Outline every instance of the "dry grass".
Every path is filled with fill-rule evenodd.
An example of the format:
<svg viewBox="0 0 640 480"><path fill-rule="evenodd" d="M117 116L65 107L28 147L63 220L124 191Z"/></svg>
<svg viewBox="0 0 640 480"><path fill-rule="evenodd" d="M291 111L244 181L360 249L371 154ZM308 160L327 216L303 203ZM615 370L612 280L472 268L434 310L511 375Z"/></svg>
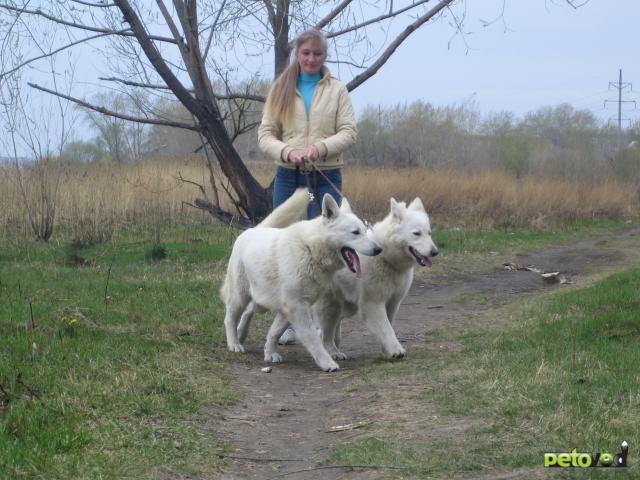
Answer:
<svg viewBox="0 0 640 480"><path fill-rule="evenodd" d="M345 189L350 200L364 216L373 217L388 209L388 197L393 196L399 200L410 200L417 196L422 199L427 209L440 225L475 227L482 226L526 225L541 228L556 221L585 220L600 218L620 219L637 217L639 213L640 200L636 186L613 181L605 181L598 185L529 176L520 179L501 171L486 171L475 174L453 170L419 168L415 169L382 169L359 168L346 170Z"/></svg>
<svg viewBox="0 0 640 480"><path fill-rule="evenodd" d="M490 171L474 174L452 170L379 168L352 167L345 170L344 190L357 212L370 219L380 218L388 209L389 196L405 201L419 195L440 226L490 227L494 226L527 225L540 228L551 222L600 218L630 218L638 215L639 198L636 187L618 182L606 181L598 185L530 177L518 179L503 172ZM7 235L19 238L32 236L28 218L27 205L34 211L38 210L41 178L59 182L56 199L56 227L70 229L77 236L99 239L132 225L150 231L186 223L212 221L207 215L185 204L202 195L196 186L179 180L180 176L203 185L208 185L208 174L202 160L190 158L168 160L153 159L134 165L89 165L58 167L45 175L26 168L22 172L27 198L26 203L20 191L15 167L0 167L0 229ZM253 171L263 185L269 184L275 168L269 164L253 166Z"/></svg>

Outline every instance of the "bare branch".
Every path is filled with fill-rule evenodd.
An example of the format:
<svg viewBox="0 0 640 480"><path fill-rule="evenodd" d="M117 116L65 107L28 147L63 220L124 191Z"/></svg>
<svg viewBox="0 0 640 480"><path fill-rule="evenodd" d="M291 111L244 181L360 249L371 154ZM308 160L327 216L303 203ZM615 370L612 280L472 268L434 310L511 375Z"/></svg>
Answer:
<svg viewBox="0 0 640 480"><path fill-rule="evenodd" d="M270 0L263 0L265 7L267 11L269 22L271 25L274 33L274 35L277 30L276 19L276 13L273 8L273 6Z"/></svg>
<svg viewBox="0 0 640 480"><path fill-rule="evenodd" d="M123 33L116 33L119 31L104 28L100 28L91 26L68 21L56 17L46 13L39 9L35 10L28 10L25 8L20 8L5 4L0 4L0 9L12 11L40 16L56 23L83 30L113 35L114 34L122 36L132 37L136 34L127 32L129 29ZM167 37L155 36L148 36L153 40L175 44L175 40Z"/></svg>
<svg viewBox="0 0 640 480"><path fill-rule="evenodd" d="M81 0L71 0L72 2L92 7L105 8L117 6L115 3L109 3L111 4L103 3L94 3L88 2Z"/></svg>
<svg viewBox="0 0 640 480"><path fill-rule="evenodd" d="M577 9L583 6L588 3L589 3L590 0L567 0L567 3L572 7L575 9Z"/></svg>
<svg viewBox="0 0 640 480"><path fill-rule="evenodd" d="M145 54L155 69L179 100L184 104L186 108L193 112L199 112L202 108L202 104L198 103L173 73L168 66L152 41L140 19L128 1L129 0L117 0L118 5L126 20L129 24Z"/></svg>
<svg viewBox="0 0 640 480"><path fill-rule="evenodd" d="M155 0L176 42L180 48L181 52L185 48L183 38L180 34L170 14L167 9L162 0Z"/></svg>
<svg viewBox="0 0 640 480"><path fill-rule="evenodd" d="M216 29L227 0L223 0L223 1L219 9L215 19L213 23L210 27L210 32L205 49L203 55L203 61L206 61L212 41L214 33Z"/></svg>
<svg viewBox="0 0 640 480"><path fill-rule="evenodd" d="M456 0L443 0L433 8L417 19L413 23L406 27L404 31L389 45L378 59L366 70L352 79L347 85L347 89L351 91L356 88L376 73L388 60L399 46L415 31L425 23L436 15Z"/></svg>
<svg viewBox="0 0 640 480"><path fill-rule="evenodd" d="M103 107L96 106L79 99L54 91L33 83L28 83L29 86L38 90L60 97L84 107L106 115L129 121L150 124L160 125L184 129L198 131L199 127L196 125L156 119L135 117L110 110Z"/></svg>
<svg viewBox="0 0 640 480"><path fill-rule="evenodd" d="M203 186L203 185L193 181L187 179L183 177L180 171L178 173L178 177L176 177L176 179L184 183L190 184L198 187L202 194L208 202L206 191Z"/></svg>
<svg viewBox="0 0 640 480"><path fill-rule="evenodd" d="M345 0L322 19L317 22L314 28L318 30L322 30L325 27L334 19L340 14L351 4L353 0Z"/></svg>
<svg viewBox="0 0 640 480"><path fill-rule="evenodd" d="M333 38L359 29L364 27L399 15L420 5L427 3L432 0L419 0L414 3L408 6L395 11L390 11L390 12L368 20L359 24L353 25L341 30L335 32L331 32L327 33L326 38Z"/></svg>
<svg viewBox="0 0 640 480"><path fill-rule="evenodd" d="M366 65L360 65L350 61L346 60L327 60L326 63L335 64L344 64L349 65L355 68L362 69L367 68Z"/></svg>
<svg viewBox="0 0 640 480"><path fill-rule="evenodd" d="M250 219L242 216L237 216L225 211L209 202L200 198L195 198L195 206L200 209L207 211L212 215L224 223L236 228L247 229L254 226Z"/></svg>
<svg viewBox="0 0 640 480"><path fill-rule="evenodd" d="M124 32L129 31L129 29L125 29L127 30L122 30L111 33L102 33L84 38L79 40L63 46L57 49L36 57L34 57L23 62L12 69L6 72L0 72L0 79L5 76L14 73L23 67L31 63L44 58L50 57L64 50L85 42L99 38L111 35L118 35Z"/></svg>

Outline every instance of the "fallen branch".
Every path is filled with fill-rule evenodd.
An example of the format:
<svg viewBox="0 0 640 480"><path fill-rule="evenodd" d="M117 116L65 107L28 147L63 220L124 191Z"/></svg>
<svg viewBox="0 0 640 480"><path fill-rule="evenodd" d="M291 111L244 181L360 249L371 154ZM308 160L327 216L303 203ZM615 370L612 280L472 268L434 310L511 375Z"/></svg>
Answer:
<svg viewBox="0 0 640 480"><path fill-rule="evenodd" d="M42 401L40 396L37 391L33 389L24 383L21 378L21 373L19 372L16 378L16 383L26 389L31 397L34 398L34 397L41 401Z"/></svg>
<svg viewBox="0 0 640 480"><path fill-rule="evenodd" d="M254 225L251 220L245 217L234 215L226 211L225 211L208 201L200 198L196 198L195 205L185 202L186 204L199 209L207 211L224 223L230 226L241 229L247 229L253 227Z"/></svg>
<svg viewBox="0 0 640 480"><path fill-rule="evenodd" d="M11 398L9 394L4 388L2 384L0 384L0 392L2 395L2 402L0 402L0 404L5 404L5 405L10 402Z"/></svg>
<svg viewBox="0 0 640 480"><path fill-rule="evenodd" d="M329 466L322 466L312 467L295 471L287 472L271 477L267 480L271 480L301 473L323 470L334 469L371 469L375 470L378 469L401 470L407 470L409 467L400 467L384 465L331 465Z"/></svg>
<svg viewBox="0 0 640 480"><path fill-rule="evenodd" d="M249 457L230 455L223 454L219 453L220 454L215 454L220 458L227 458L237 460L243 460L255 462L267 462L265 463L274 462L297 462L306 461L303 459L288 459L266 458L259 458Z"/></svg>
<svg viewBox="0 0 640 480"><path fill-rule="evenodd" d="M327 433L347 431L363 427L371 424L373 422L366 420L353 423L342 425L333 426L326 430Z"/></svg>

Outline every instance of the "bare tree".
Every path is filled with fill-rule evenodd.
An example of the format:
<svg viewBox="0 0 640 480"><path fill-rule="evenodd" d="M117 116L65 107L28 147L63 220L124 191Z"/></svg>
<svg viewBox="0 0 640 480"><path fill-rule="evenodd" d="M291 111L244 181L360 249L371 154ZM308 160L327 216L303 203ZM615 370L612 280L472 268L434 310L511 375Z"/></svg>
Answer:
<svg viewBox="0 0 640 480"><path fill-rule="evenodd" d="M69 139L71 130L76 119L75 114L67 102L54 101L47 104L36 105L19 87L20 83L19 78L11 77L0 91L0 114L4 120L0 138L0 145L13 160L13 179L16 184L31 228L37 240L48 242L54 230L60 182L63 174L63 165L58 159ZM56 115L60 121L53 123L45 120ZM19 155L19 145L23 148L25 157ZM57 84L55 76L51 83ZM38 114L32 113L35 109L39 110Z"/></svg>
<svg viewBox="0 0 640 480"><path fill-rule="evenodd" d="M242 91L221 91L213 85L228 85L260 69L269 55L273 55L273 74L277 75L289 62L293 37L303 30L313 27L322 30L330 40L330 55L342 78L351 77L347 82L348 89L353 90L374 75L412 33L440 15L449 11L457 32L463 33L464 0L416 0L373 2L366 0L321 1L317 0L113 0L0 0L0 55L18 38L31 46L0 72L0 83L9 75L84 44L91 44L103 54L111 76L102 77L103 85L108 83L123 90L142 89L158 97L170 94L177 98L191 114L193 122L176 122L163 118L150 105L140 105L138 116L110 109L35 83L30 83L31 87L67 99L104 114L148 124L165 125L197 131L208 145L233 189L236 205L244 225L266 216L270 208L270 193L255 180L233 145L234 137L253 126L241 118L245 102L263 102L265 97L251 89L251 83ZM218 205L203 201L196 204L222 219L231 218ZM455 14L451 9L458 4L462 13Z"/></svg>
<svg viewBox="0 0 640 480"><path fill-rule="evenodd" d="M138 122L128 121L118 117L103 115L92 109L84 107L80 107L84 111L87 122L97 133L96 142L99 149L107 153L112 160L119 164L140 158L145 153L147 125ZM107 105L110 110L135 115L138 109L138 105L145 104L144 100L140 95L129 97L122 93L111 93L99 92L91 103Z"/></svg>

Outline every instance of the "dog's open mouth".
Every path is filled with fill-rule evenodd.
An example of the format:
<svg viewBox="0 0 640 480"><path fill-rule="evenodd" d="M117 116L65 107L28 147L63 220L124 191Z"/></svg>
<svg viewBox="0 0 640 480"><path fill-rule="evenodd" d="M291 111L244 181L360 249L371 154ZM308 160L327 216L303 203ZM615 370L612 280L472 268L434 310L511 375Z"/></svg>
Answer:
<svg viewBox="0 0 640 480"><path fill-rule="evenodd" d="M356 278L361 278L361 270L360 261L356 251L351 248L347 247L343 247L341 250L341 254L347 266L352 272L356 273Z"/></svg>
<svg viewBox="0 0 640 480"><path fill-rule="evenodd" d="M422 266L430 267L433 265L432 264L431 260L427 257L421 254L416 250L414 248L410 246L409 249L412 254L416 259L418 263Z"/></svg>

